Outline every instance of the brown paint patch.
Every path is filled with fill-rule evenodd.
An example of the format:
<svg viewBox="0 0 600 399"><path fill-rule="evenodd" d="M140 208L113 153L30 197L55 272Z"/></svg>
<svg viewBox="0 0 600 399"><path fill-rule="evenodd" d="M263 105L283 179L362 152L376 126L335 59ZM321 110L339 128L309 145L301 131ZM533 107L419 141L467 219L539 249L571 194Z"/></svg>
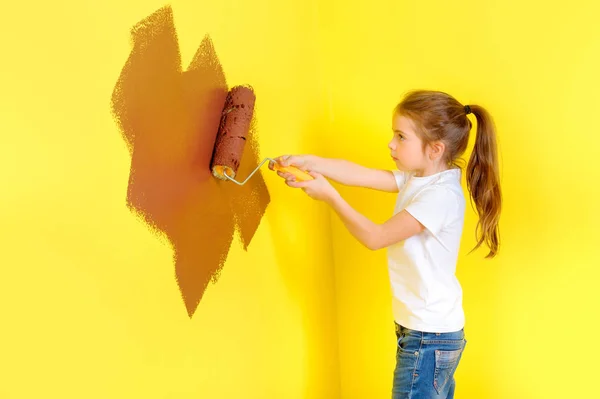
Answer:
<svg viewBox="0 0 600 399"><path fill-rule="evenodd" d="M138 23L132 29L132 50L113 91L112 110L131 155L131 166L126 205L155 231L166 236L173 247L176 276L188 314L192 317L210 280L216 281L225 261L236 227L239 231L245 250L250 244L269 202L269 195L261 174L257 173L245 186L240 187L230 182L221 182L212 177L209 167L221 115L228 89L224 74L210 38L204 38L187 70L182 72L180 54L171 7L164 7ZM258 148L255 129L251 129L240 169L242 177L258 165Z"/></svg>
<svg viewBox="0 0 600 399"><path fill-rule="evenodd" d="M230 182L223 182L222 186L227 191L231 208L235 210L234 214L235 222L238 227L242 244L246 251L259 225L260 221L264 215L266 208L270 200L267 187L260 171L259 171L242 187ZM247 139L247 141L238 172L239 181L243 181L260 163L259 155L259 149L256 131L256 120L253 119Z"/></svg>

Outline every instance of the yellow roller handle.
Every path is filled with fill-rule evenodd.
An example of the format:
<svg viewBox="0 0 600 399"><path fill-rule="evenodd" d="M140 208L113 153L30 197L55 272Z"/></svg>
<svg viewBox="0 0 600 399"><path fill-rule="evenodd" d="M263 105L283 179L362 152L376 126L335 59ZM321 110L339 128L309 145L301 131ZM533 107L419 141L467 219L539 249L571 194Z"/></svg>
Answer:
<svg viewBox="0 0 600 399"><path fill-rule="evenodd" d="M309 174L293 166L282 166L277 163L274 163L273 167L275 171L280 171L284 173L289 173L295 176L296 180L299 181L307 181L315 179Z"/></svg>

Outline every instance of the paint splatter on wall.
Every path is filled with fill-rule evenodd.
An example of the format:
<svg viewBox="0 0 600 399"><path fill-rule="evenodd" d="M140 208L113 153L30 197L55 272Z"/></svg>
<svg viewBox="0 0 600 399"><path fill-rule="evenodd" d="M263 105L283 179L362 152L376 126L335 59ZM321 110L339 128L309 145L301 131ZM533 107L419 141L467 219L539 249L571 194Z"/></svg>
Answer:
<svg viewBox="0 0 600 399"><path fill-rule="evenodd" d="M204 38L187 70L182 70L180 53L171 7L163 7L134 26L132 30L132 50L113 91L112 110L131 155L131 165L127 195L127 206L144 220L151 229L166 236L173 247L176 277L189 316L192 317L210 280L216 282L232 242L235 229L239 231L244 250L250 244L269 202L269 194L260 171L244 187L212 178L209 165L228 89L224 73L210 37ZM249 174L259 163L255 124L254 118L239 170L240 177Z"/></svg>

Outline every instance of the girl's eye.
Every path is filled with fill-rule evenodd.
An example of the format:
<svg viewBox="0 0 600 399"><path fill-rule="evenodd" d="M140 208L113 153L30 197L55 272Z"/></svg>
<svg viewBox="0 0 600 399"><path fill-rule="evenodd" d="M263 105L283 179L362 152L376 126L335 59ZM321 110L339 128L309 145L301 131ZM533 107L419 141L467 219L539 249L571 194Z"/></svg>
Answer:
<svg viewBox="0 0 600 399"><path fill-rule="evenodd" d="M404 140L404 137L400 134L398 134L398 136L400 140Z"/></svg>

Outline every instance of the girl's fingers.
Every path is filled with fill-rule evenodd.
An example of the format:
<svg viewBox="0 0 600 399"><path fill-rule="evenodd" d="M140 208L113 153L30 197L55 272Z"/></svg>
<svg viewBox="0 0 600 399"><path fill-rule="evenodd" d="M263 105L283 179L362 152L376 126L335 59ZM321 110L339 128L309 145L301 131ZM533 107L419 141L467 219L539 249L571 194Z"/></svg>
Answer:
<svg viewBox="0 0 600 399"><path fill-rule="evenodd" d="M278 161L279 163L284 166L288 166L288 159L291 157L288 155L284 155L280 157L279 156Z"/></svg>
<svg viewBox="0 0 600 399"><path fill-rule="evenodd" d="M308 182L297 181L293 180L286 180L286 185L287 183L290 187L299 188L303 188L307 187L307 184Z"/></svg>
<svg viewBox="0 0 600 399"><path fill-rule="evenodd" d="M292 174L285 172L277 171L278 176L279 176L287 180L294 179L294 176Z"/></svg>

